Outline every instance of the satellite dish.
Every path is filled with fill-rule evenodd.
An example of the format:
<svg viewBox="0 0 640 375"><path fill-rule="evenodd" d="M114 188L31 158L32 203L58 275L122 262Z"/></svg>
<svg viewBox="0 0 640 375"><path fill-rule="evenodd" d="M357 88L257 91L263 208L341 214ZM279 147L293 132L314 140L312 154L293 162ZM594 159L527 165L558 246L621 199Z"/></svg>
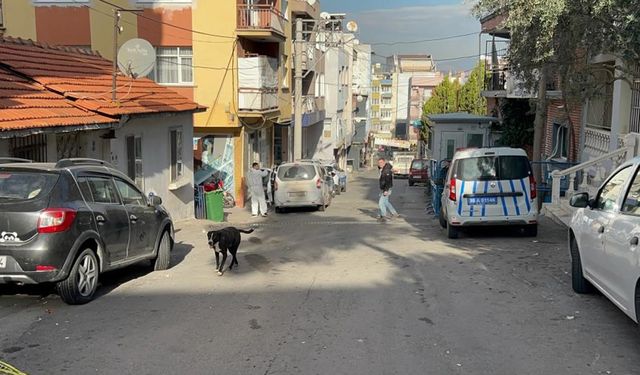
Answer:
<svg viewBox="0 0 640 375"><path fill-rule="evenodd" d="M347 29L348 31L353 33L357 32L358 28L358 26L356 22L354 21L349 21L347 24Z"/></svg>
<svg viewBox="0 0 640 375"><path fill-rule="evenodd" d="M310 6L314 6L316 2L316 0L307 0L307 1Z"/></svg>
<svg viewBox="0 0 640 375"><path fill-rule="evenodd" d="M358 95L356 98L357 102L362 102L364 99L365 98L361 95Z"/></svg>
<svg viewBox="0 0 640 375"><path fill-rule="evenodd" d="M120 71L126 75L134 78L147 76L154 68L156 60L156 55L154 47L147 41L143 39L135 38L124 43L119 49L117 57Z"/></svg>
<svg viewBox="0 0 640 375"><path fill-rule="evenodd" d="M330 19L331 15L327 12L321 12L320 14L320 18L326 20Z"/></svg>

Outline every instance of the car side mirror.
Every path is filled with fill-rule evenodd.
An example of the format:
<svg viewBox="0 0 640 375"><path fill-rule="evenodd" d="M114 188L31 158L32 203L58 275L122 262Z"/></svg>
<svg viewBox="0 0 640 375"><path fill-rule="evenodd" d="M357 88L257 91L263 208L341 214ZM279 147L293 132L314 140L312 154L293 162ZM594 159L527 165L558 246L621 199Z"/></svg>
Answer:
<svg viewBox="0 0 640 375"><path fill-rule="evenodd" d="M161 205L162 204L162 200L160 197L153 194L149 194L149 200L148 198L149 206L156 207Z"/></svg>
<svg viewBox="0 0 640 375"><path fill-rule="evenodd" d="M589 194L585 192L583 193L579 193L575 194L570 198L570 202L569 203L571 207L582 208L591 207L593 202L593 201L589 199Z"/></svg>

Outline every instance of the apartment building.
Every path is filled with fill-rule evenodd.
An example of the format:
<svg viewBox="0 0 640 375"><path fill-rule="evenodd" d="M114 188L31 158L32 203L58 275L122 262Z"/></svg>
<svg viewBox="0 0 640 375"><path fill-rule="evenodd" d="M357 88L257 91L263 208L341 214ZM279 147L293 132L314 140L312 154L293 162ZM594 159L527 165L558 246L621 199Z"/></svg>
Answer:
<svg viewBox="0 0 640 375"><path fill-rule="evenodd" d="M236 197L236 202L242 206L245 200L243 182L244 175L252 162L256 161L268 166L283 159L288 147L286 127L291 124L291 53L287 46L291 36L290 12L286 1L274 0L201 1L189 0L110 0L111 5L99 0L5 0L1 2L4 35L29 39L56 46L69 46L96 51L109 60L114 56L113 32L115 8L124 9L119 12L121 31L118 36L118 45L135 37L146 39L156 48L157 58L156 67L149 77L183 96L208 107L205 112L195 114L193 123L194 131L193 143L195 178L196 185L212 178L224 179L225 188ZM288 2L294 8L298 1L293 0Z"/></svg>

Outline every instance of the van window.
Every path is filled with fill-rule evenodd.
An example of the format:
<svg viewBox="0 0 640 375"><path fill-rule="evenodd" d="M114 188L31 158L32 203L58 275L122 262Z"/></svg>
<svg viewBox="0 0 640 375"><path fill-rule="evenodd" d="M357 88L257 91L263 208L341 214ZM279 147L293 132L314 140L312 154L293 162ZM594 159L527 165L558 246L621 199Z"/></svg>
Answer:
<svg viewBox="0 0 640 375"><path fill-rule="evenodd" d="M411 168L414 169L422 169L427 166L423 166L423 161L419 160L414 160L411 165Z"/></svg>
<svg viewBox="0 0 640 375"><path fill-rule="evenodd" d="M531 169L529 161L526 157L522 156L499 156L499 165L500 179L504 180L508 180L521 179L528 177L531 173Z"/></svg>
<svg viewBox="0 0 640 375"><path fill-rule="evenodd" d="M461 159L457 161L455 172L457 179L468 181L506 180L522 179L528 177L531 173L531 169L529 161L525 156L485 156L483 157Z"/></svg>
<svg viewBox="0 0 640 375"><path fill-rule="evenodd" d="M465 181L474 181L493 180L497 179L497 172L496 157L490 156L492 157L482 157L462 159L457 161L456 178Z"/></svg>
<svg viewBox="0 0 640 375"><path fill-rule="evenodd" d="M314 165L286 165L278 168L278 178L283 181L293 181L312 180L316 175L316 171Z"/></svg>
<svg viewBox="0 0 640 375"><path fill-rule="evenodd" d="M52 173L32 172L22 172L0 171L0 199L5 200L31 200L48 194L52 189L60 176Z"/></svg>

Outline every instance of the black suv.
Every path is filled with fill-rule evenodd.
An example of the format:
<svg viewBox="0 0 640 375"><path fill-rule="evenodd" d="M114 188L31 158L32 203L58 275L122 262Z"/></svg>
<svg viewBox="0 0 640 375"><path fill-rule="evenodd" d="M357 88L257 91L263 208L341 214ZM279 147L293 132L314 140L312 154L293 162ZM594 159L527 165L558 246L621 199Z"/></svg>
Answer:
<svg viewBox="0 0 640 375"><path fill-rule="evenodd" d="M173 224L159 197L150 195L148 199L128 177L103 161L91 159L64 159L56 163L34 163L28 160L0 157L0 284L29 284L54 283L61 298L68 304L82 304L91 301L97 288L99 275L104 272L150 259L156 271L167 269L174 240Z"/></svg>

